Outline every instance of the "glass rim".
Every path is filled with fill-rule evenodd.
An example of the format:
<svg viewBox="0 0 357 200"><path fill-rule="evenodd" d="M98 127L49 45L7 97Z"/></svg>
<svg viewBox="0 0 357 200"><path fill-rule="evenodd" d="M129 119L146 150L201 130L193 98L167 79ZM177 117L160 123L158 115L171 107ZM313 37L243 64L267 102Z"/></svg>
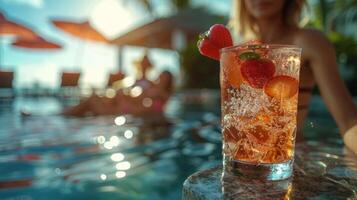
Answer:
<svg viewBox="0 0 357 200"><path fill-rule="evenodd" d="M240 45L236 45L227 47L220 49L220 53L231 51L242 50L262 49L289 49L302 50L302 48L296 45L278 44L238 44Z"/></svg>

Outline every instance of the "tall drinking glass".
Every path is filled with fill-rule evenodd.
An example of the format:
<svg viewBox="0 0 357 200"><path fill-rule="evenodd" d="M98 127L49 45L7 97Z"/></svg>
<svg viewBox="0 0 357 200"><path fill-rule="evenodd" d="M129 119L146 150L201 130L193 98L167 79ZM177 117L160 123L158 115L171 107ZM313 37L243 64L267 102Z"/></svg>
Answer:
<svg viewBox="0 0 357 200"><path fill-rule="evenodd" d="M224 166L227 171L243 177L270 180L281 180L290 177L292 173L295 141L299 80L301 49L295 46L287 45L241 45L222 49L220 63L221 99L223 146Z"/></svg>

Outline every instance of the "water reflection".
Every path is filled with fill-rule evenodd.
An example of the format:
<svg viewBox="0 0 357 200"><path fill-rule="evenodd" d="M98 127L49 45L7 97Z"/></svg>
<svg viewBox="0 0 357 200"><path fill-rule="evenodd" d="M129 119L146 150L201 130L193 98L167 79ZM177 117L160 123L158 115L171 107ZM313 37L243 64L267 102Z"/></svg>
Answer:
<svg viewBox="0 0 357 200"><path fill-rule="evenodd" d="M126 172L122 171L117 171L115 174L118 179L123 178L126 176Z"/></svg>
<svg viewBox="0 0 357 200"><path fill-rule="evenodd" d="M124 133L124 137L128 139L131 139L133 136L133 131L131 130L126 130Z"/></svg>
<svg viewBox="0 0 357 200"><path fill-rule="evenodd" d="M111 145L115 147L118 146L120 141L119 142L119 137L115 136L111 136L109 141L111 144Z"/></svg>
<svg viewBox="0 0 357 200"><path fill-rule="evenodd" d="M2 124L6 125L6 130L0 130L0 138L5 142L0 142L1 153L0 158L0 171L2 175L0 179L0 197L4 193L12 197L5 188L16 187L20 193L29 191L34 194L34 198L40 198L35 191L49 190L49 194L61 194L58 199L72 199L74 194L79 195L78 199L89 199L104 192L118 199L136 199L138 191L150 199L167 199L180 193L180 186L188 175L200 169L207 168L208 160L215 161L220 155L220 149L212 146L211 141L220 142L215 139L219 137L218 127L209 125L217 117L208 114L205 119L185 120L174 118L170 118L157 114L157 115L138 118L128 115L111 117L63 118L61 116L27 117L25 121L18 124L12 124L9 117L0 118ZM146 99L142 103L150 107L150 99ZM206 129L202 134L198 132L204 128ZM209 128L215 130L210 132Z"/></svg>
<svg viewBox="0 0 357 200"><path fill-rule="evenodd" d="M105 179L106 181L107 177L105 174L101 174L100 177L100 179L104 181Z"/></svg>
<svg viewBox="0 0 357 200"><path fill-rule="evenodd" d="M113 148L113 144L112 146L111 142L107 141L109 142L105 142L103 146L104 146L105 149L111 150Z"/></svg>
<svg viewBox="0 0 357 200"><path fill-rule="evenodd" d="M61 173L61 169L59 168L55 168L54 172L58 175L62 174Z"/></svg>
<svg viewBox="0 0 357 200"><path fill-rule="evenodd" d="M80 171L82 175L80 178L83 181L84 166L92 166L95 161L97 166L95 170L99 170L101 173L99 177L103 181L108 181L116 179L121 179L130 175L138 174L142 170L154 163L159 162L158 158L171 149L177 147L178 143L172 141L168 142L170 135L171 122L163 115L157 115L154 117L137 119L126 116L119 116L114 119L114 127L118 131L103 131L104 135L96 136L96 144L104 148L99 148L97 153L101 153L105 149L111 151L110 159L111 163L105 160L102 161L98 158L92 161L86 160L81 163L79 162L72 166L68 166L71 170ZM138 151L138 154L128 153L132 151ZM77 175L72 174L72 179ZM88 176L86 179L90 179Z"/></svg>
<svg viewBox="0 0 357 200"><path fill-rule="evenodd" d="M115 153L111 155L111 158L112 160L117 162L121 161L126 157L121 153Z"/></svg>
<svg viewBox="0 0 357 200"><path fill-rule="evenodd" d="M122 162L120 162L116 164L116 169L119 170L126 170L130 169L131 166L130 162L126 161Z"/></svg>
<svg viewBox="0 0 357 200"><path fill-rule="evenodd" d="M106 140L104 136L98 136L97 138L97 142L100 144L104 144Z"/></svg>
<svg viewBox="0 0 357 200"><path fill-rule="evenodd" d="M125 124L126 120L127 119L123 116L119 116L117 117L116 117L114 121L116 125L121 126Z"/></svg>
<svg viewBox="0 0 357 200"><path fill-rule="evenodd" d="M135 135L134 141L137 145L142 144L146 144L169 137L171 134L170 130L171 124L168 120L164 115L157 114L156 116L150 116L150 118L144 118L142 122L146 125L144 126L140 126L138 132L140 133ZM124 132L124 137L129 138L133 137L132 136L132 131L128 130Z"/></svg>

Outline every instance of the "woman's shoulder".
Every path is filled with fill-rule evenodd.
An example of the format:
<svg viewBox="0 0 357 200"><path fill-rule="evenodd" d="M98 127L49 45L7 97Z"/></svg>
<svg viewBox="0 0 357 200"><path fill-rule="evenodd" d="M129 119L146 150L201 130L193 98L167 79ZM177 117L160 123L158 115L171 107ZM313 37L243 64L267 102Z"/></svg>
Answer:
<svg viewBox="0 0 357 200"><path fill-rule="evenodd" d="M325 34L321 31L315 29L307 28L302 28L297 31L294 38L296 45L300 46L305 49L307 48L313 50L322 50L327 47L330 47L331 45L330 41L329 40Z"/></svg>
<svg viewBox="0 0 357 200"><path fill-rule="evenodd" d="M298 28L297 35L303 37L309 36L317 38L325 37L324 33L322 31L312 28L300 28L299 30Z"/></svg>
<svg viewBox="0 0 357 200"><path fill-rule="evenodd" d="M334 50L333 46L325 34L319 30L307 28L302 28L304 29L299 29L294 36L294 44L302 48L304 53L306 56L311 58L315 57L321 57L323 53L329 52L329 54L334 52Z"/></svg>

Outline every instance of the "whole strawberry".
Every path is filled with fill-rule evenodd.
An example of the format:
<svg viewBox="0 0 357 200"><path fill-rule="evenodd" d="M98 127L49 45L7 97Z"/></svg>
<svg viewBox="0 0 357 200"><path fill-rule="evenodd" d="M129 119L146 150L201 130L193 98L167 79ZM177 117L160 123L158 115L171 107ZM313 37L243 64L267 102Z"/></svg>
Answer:
<svg viewBox="0 0 357 200"><path fill-rule="evenodd" d="M240 58L245 61L241 64L241 72L242 76L247 83L249 83L250 86L255 88L260 89L264 87L265 83L273 77L275 73L275 65L271 60L264 58L260 58L260 55L256 53L252 52L245 52L241 54L240 53Z"/></svg>
<svg viewBox="0 0 357 200"><path fill-rule="evenodd" d="M211 26L210 30L205 33L200 35L200 38L197 44L198 47L201 54L213 59L218 60L220 59L220 49L234 45L233 44L233 43L231 35L229 31L224 25L220 24L216 24L212 26Z"/></svg>

